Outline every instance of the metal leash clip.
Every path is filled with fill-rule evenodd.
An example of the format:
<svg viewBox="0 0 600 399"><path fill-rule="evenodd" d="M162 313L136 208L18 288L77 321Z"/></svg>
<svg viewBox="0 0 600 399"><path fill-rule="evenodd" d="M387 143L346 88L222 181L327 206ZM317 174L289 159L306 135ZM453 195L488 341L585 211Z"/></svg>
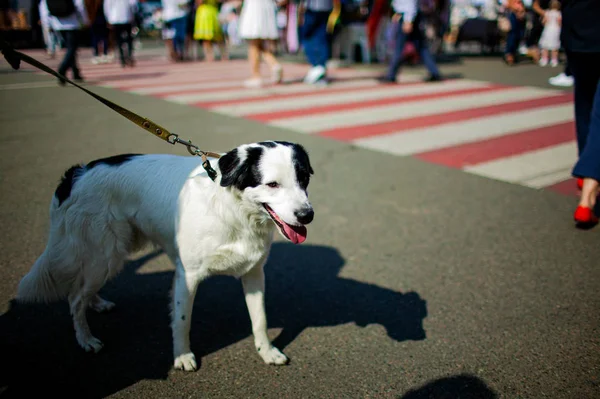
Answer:
<svg viewBox="0 0 600 399"><path fill-rule="evenodd" d="M199 149L199 147L195 145L190 141L182 139L180 139L178 135L172 132L167 138L167 142L168 142L174 145L178 143L184 145L187 149L190 154L194 156L200 156L203 162L202 165L206 171L208 175L213 181L216 179L217 173L212 167L207 157L207 153Z"/></svg>

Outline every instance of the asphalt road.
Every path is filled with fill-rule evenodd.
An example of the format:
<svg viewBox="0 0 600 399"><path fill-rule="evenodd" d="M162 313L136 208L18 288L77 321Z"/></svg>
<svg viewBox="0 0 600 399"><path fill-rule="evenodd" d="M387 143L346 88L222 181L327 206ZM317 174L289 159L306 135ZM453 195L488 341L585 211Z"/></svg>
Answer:
<svg viewBox="0 0 600 399"><path fill-rule="evenodd" d="M58 88L46 77L3 69L0 74L0 122L2 127L0 159L2 203L0 214L2 245L0 292L0 390L2 397L29 397L35 393L62 397L169 398L190 397L219 398L600 398L599 311L600 261L599 230L575 230L571 217L576 198L486 179L410 158L381 154L326 139L296 133L164 101L101 88L93 89L214 151L226 151L240 144L272 138L300 142L309 149L315 173L309 190L316 214L305 244L296 246L278 240L266 269L269 334L292 361L287 367L266 366L255 352L240 283L231 278L214 278L203 283L196 298L191 333L192 348L202 364L195 374L172 370L168 306L173 267L162 253L135 254L123 273L104 287L102 295L118 304L112 314L88 314L92 330L106 345L98 355L86 354L77 346L66 301L42 307L12 302L18 282L44 249L48 225L48 204L62 172L72 164L118 153L141 152L186 154L185 149L170 146L146 133L75 88ZM15 88L14 83L49 82L44 84Z"/></svg>

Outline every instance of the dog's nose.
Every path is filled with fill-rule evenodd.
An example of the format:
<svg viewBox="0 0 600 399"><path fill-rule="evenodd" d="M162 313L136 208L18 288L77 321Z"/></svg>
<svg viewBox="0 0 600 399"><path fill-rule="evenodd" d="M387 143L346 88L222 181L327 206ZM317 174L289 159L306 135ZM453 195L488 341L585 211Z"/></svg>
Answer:
<svg viewBox="0 0 600 399"><path fill-rule="evenodd" d="M299 222L303 224L308 224L313 220L314 216L314 210L311 208L305 208L298 211L297 210L294 214Z"/></svg>

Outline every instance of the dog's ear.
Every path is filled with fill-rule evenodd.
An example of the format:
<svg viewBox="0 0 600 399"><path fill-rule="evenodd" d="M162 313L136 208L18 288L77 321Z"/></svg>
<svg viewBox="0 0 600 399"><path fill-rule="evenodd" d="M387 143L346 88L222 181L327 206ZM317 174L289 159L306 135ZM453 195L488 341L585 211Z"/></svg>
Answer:
<svg viewBox="0 0 600 399"><path fill-rule="evenodd" d="M237 179L240 160L237 149L234 149L221 157L218 162L219 167L222 177L221 175L220 185L223 187L227 187L233 185Z"/></svg>
<svg viewBox="0 0 600 399"><path fill-rule="evenodd" d="M261 176L258 167L263 148L257 147L245 149L245 156L240 157L238 149L234 149L219 159L219 167L222 175L220 185L223 187L234 186L240 190L243 190L248 187L254 187L260 184L261 180Z"/></svg>
<svg viewBox="0 0 600 399"><path fill-rule="evenodd" d="M293 161L302 164L300 165L305 165L305 169L307 167L310 175L314 175L314 171L310 163L310 161L308 153L305 148L301 145L299 144L295 144L295 158L297 158Z"/></svg>

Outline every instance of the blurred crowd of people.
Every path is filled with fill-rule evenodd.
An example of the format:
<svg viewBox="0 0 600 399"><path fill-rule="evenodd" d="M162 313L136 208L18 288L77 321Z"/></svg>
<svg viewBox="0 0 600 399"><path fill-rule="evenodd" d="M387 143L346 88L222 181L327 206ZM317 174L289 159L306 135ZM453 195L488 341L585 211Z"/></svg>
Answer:
<svg viewBox="0 0 600 399"><path fill-rule="evenodd" d="M204 60L212 61L218 58L228 60L230 47L247 42L251 76L246 85L255 87L263 85L259 72L260 60L267 62L273 71L273 81L281 81L283 73L276 56L282 52L295 53L303 49L312 67L306 78L307 83L326 83L326 64L332 58L340 58L342 54L353 62L355 58L355 46L362 48L356 55L369 62L378 61L390 64L384 80L392 81L403 61L420 58L430 72L429 80L436 81L441 79L434 55L453 50L457 40L469 27L468 21L483 20L492 24L504 44L504 62L515 66L524 55L543 66L557 67L560 63L561 4L558 0L280 0L162 0L151 17L165 43L170 57L175 62L199 59L200 42ZM116 53L123 67L135 66L133 43L142 25L141 7L137 0L39 0L40 19L48 52L51 57L62 44L68 49L60 73L73 68L76 79L79 75L76 64L77 31L90 29L94 55L92 63L112 62ZM76 18L54 15L48 9L48 4L72 3ZM552 84L568 86L573 84L568 62L563 72L550 80Z"/></svg>

